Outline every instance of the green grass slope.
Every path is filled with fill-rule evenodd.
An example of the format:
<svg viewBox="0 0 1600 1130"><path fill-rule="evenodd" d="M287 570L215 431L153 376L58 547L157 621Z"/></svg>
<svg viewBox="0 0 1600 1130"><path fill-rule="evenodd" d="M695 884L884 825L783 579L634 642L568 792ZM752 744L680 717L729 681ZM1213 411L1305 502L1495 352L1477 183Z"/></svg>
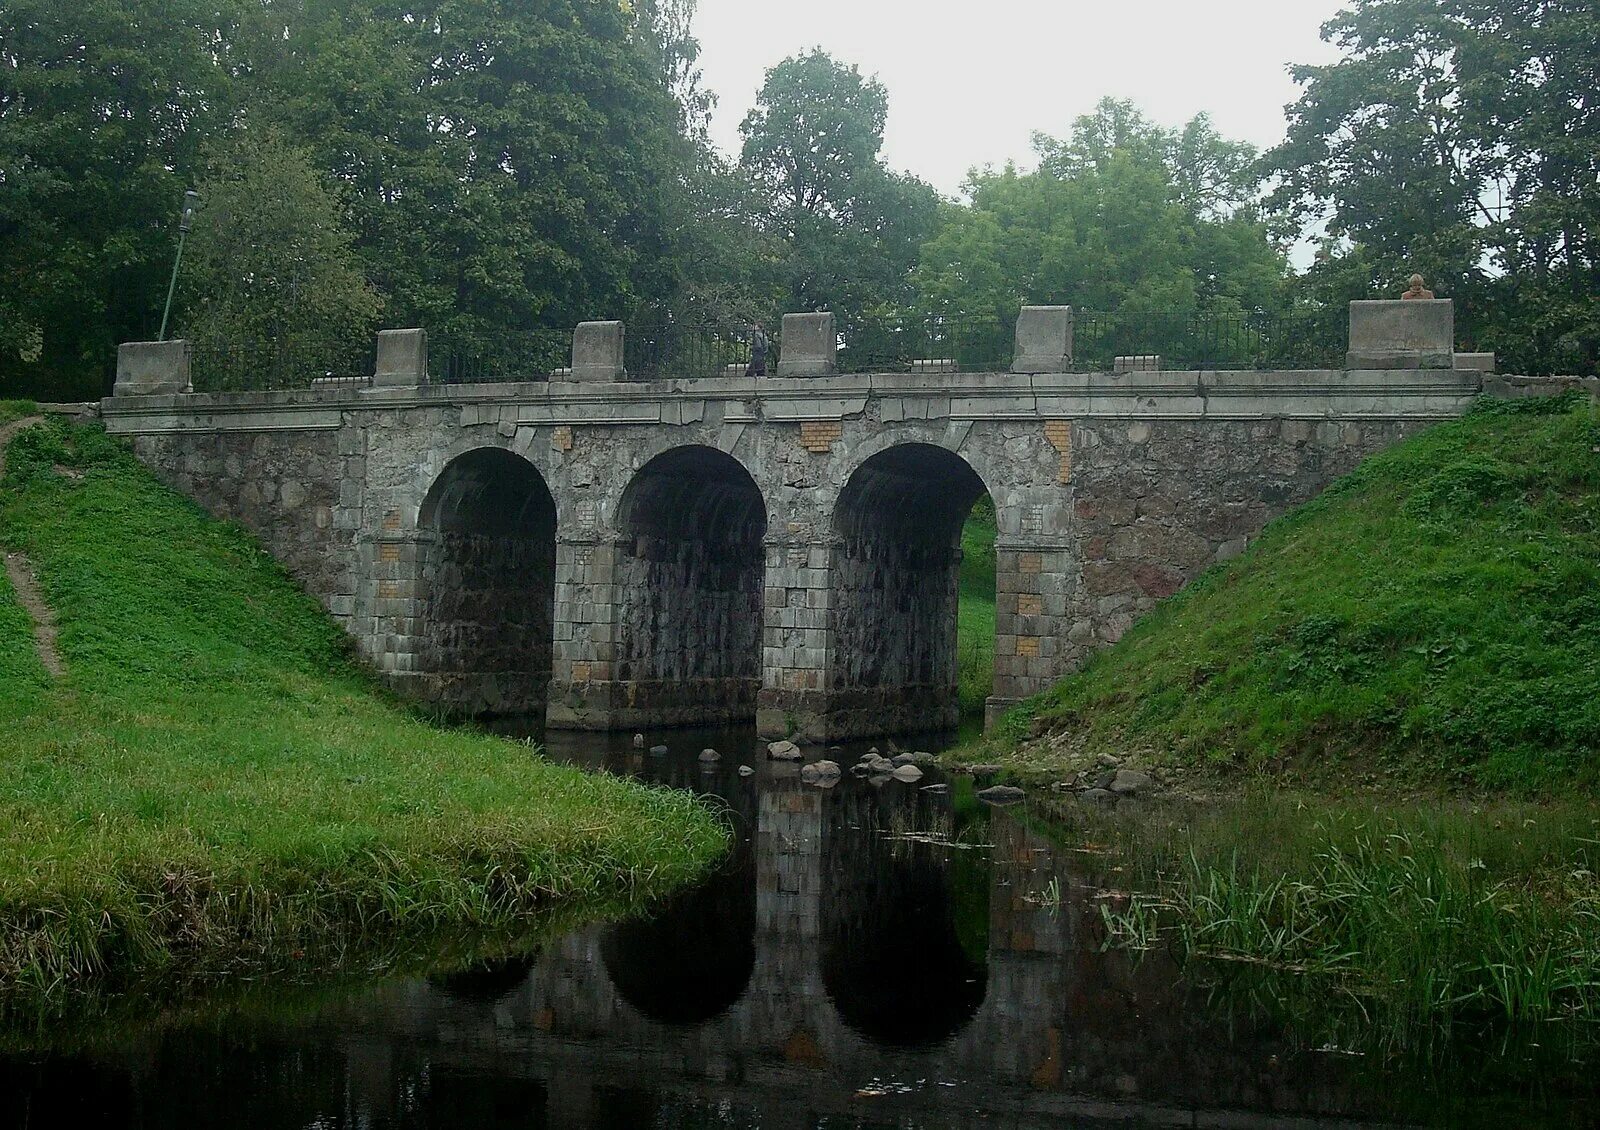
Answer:
<svg viewBox="0 0 1600 1130"><path fill-rule="evenodd" d="M992 501L986 496L979 500L963 527L961 546L963 555L959 580L958 603L958 685L962 715L982 718L987 698L992 694L996 606L996 518Z"/></svg>
<svg viewBox="0 0 1600 1130"><path fill-rule="evenodd" d="M1377 770L1423 783L1529 790L1595 786L1600 776L1600 409L1582 398L1482 404L1462 420L1442 424L1369 460L1314 501L1269 526L1245 557L1207 574L1163 604L1077 674L1021 708L969 759L1005 759L1027 775L1059 774L1075 755L1136 752L1147 760L1227 772L1250 770L1333 785Z"/></svg>
<svg viewBox="0 0 1600 1130"><path fill-rule="evenodd" d="M30 622L10 586L0 584L0 984L48 989L97 977L272 960L305 949L327 954L396 932L512 928L534 910L581 905L606 912L693 876L724 849L727 834L718 819L689 796L551 765L517 742L433 728L381 694L347 657L343 634L251 539L161 486L103 431L51 421L16 436L0 491L0 546L27 553L58 622L65 677L51 680L34 657Z"/></svg>

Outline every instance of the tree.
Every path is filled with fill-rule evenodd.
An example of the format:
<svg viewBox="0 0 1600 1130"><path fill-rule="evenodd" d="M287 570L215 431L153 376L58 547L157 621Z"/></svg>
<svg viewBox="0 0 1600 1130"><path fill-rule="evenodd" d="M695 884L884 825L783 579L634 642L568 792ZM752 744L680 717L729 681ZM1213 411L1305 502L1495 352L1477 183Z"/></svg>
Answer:
<svg viewBox="0 0 1600 1130"><path fill-rule="evenodd" d="M177 322L188 336L199 340L243 342L291 339L320 343L361 343L374 332L381 305L352 249L353 235L345 228L341 203L316 169L309 154L272 132L259 135L247 130L214 150L209 162L210 173L199 189L202 202L189 242Z"/></svg>
<svg viewBox="0 0 1600 1130"><path fill-rule="evenodd" d="M887 114L887 94L881 83L819 51L785 60L768 71L755 106L742 123L741 173L761 188L765 203L759 226L782 241L786 256L780 271L790 310L834 309L846 320L871 310L902 305L909 297L909 278L921 244L935 224L939 198L931 187L913 177L889 170L879 157Z"/></svg>
<svg viewBox="0 0 1600 1130"><path fill-rule="evenodd" d="M938 234L925 245L915 281L922 301L929 309L1006 314L1024 303L1065 303L1089 310L1151 313L1254 309L1279 299L1286 264L1257 211L1253 149L1220 137L1202 115L1175 132L1149 122L1129 103L1105 99L1092 114L1077 119L1066 139L1036 133L1037 171L974 171L967 184L971 205L947 207Z"/></svg>
<svg viewBox="0 0 1600 1130"><path fill-rule="evenodd" d="M1588 0L1358 0L1322 29L1345 53L1335 64L1294 69L1305 91L1291 108L1287 140L1267 157L1280 182L1270 203L1301 225L1326 224L1330 255L1308 275L1307 289L1332 302L1398 290L1413 270L1425 274L1438 293L1458 298L1458 326L1481 347L1499 349L1511 365L1537 371L1565 367L1593 371L1600 351L1600 235L1600 105L1594 97L1594 77L1600 66L1600 15Z"/></svg>
<svg viewBox="0 0 1600 1130"><path fill-rule="evenodd" d="M176 241L175 225L187 175L195 168L199 139L228 119L229 105L228 53L236 23L233 6L225 0L9 0L0 6L0 389L60 399L101 394L117 342L155 337Z"/></svg>

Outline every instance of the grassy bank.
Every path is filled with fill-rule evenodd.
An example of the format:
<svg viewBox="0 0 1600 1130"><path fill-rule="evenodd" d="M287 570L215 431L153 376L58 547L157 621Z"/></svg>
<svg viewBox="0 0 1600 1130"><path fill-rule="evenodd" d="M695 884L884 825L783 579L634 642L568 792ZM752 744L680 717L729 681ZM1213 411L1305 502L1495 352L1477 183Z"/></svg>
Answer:
<svg viewBox="0 0 1600 1130"><path fill-rule="evenodd" d="M727 836L718 819L688 796L554 766L514 741L435 729L386 699L348 659L343 634L248 537L162 487L102 431L56 422L27 429L13 440L0 497L0 545L26 553L57 620L66 675L52 680L34 656L30 624L8 584L0 596L0 984L34 990L176 969L225 968L310 955L327 961L368 939L407 933L510 928L545 907L615 909L684 881L721 853Z"/></svg>
<svg viewBox="0 0 1600 1130"><path fill-rule="evenodd" d="M1278 792L1202 806L1170 804L1108 812L1066 802L1054 805L1056 837L1119 869L1101 876L1121 892L1100 902L1110 941L1138 949L1170 944L1214 981L1244 991L1254 1004L1291 1023L1308 1044L1390 1054L1421 1054L1463 1036L1495 1046L1517 1036L1556 1051L1594 1053L1600 1027L1600 815L1591 805L1317 803Z"/></svg>
<svg viewBox="0 0 1600 1130"><path fill-rule="evenodd" d="M958 625L959 695L963 715L982 717L987 697L992 694L995 627L996 518L992 501L985 495L975 505L962 531L962 560L959 584Z"/></svg>
<svg viewBox="0 0 1600 1130"><path fill-rule="evenodd" d="M1249 773L1336 787L1375 782L1528 791L1592 790L1600 780L1600 503L1600 408L1582 398L1543 402L1483 403L1466 418L1437 426L1367 461L1312 502L1270 526L1244 557L1205 575L1155 610L1081 672L1023 706L994 738L964 756L1007 762L1024 775L1059 778L1101 751L1132 755L1154 765L1222 775Z"/></svg>

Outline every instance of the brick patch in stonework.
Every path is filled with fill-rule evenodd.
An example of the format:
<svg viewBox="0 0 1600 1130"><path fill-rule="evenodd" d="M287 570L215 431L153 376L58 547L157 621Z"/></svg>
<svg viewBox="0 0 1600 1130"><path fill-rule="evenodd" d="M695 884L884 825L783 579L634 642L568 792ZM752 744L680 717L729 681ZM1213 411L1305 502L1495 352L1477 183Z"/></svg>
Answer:
<svg viewBox="0 0 1600 1130"><path fill-rule="evenodd" d="M1019 555L1018 562L1019 572L1023 574L1040 574L1042 570L1042 555L1037 552L1024 552Z"/></svg>
<svg viewBox="0 0 1600 1130"><path fill-rule="evenodd" d="M552 448L565 452L572 450L574 443L573 429L569 426L558 426L552 431Z"/></svg>
<svg viewBox="0 0 1600 1130"><path fill-rule="evenodd" d="M1060 455L1060 462L1058 480L1062 485L1071 481L1071 421L1059 420L1051 420L1044 423L1044 431L1047 439Z"/></svg>
<svg viewBox="0 0 1600 1130"><path fill-rule="evenodd" d="M1018 615L1041 615L1043 610L1042 595L1025 593L1018 596Z"/></svg>
<svg viewBox="0 0 1600 1130"><path fill-rule="evenodd" d="M830 452L833 443L842 437L842 421L812 421L800 423L801 445L811 453L825 454Z"/></svg>
<svg viewBox="0 0 1600 1130"><path fill-rule="evenodd" d="M1038 657L1040 648L1040 640L1036 637L1019 637L1017 640L1016 655L1026 657Z"/></svg>
<svg viewBox="0 0 1600 1130"><path fill-rule="evenodd" d="M378 561L387 563L400 561L401 557L400 546L396 543L382 543L378 549Z"/></svg>

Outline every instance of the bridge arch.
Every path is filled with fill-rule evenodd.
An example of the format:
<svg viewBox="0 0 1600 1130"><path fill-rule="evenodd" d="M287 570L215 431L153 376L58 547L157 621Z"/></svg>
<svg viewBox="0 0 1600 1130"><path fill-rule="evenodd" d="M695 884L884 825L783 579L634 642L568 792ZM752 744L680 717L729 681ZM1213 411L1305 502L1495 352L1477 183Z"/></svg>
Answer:
<svg viewBox="0 0 1600 1130"><path fill-rule="evenodd" d="M761 679L764 555L767 509L760 488L742 463L716 447L684 444L656 454L633 475L619 498L613 521L617 533L615 678L626 686L630 709L646 710L656 725L684 725L745 720L753 716Z"/></svg>
<svg viewBox="0 0 1600 1130"><path fill-rule="evenodd" d="M859 463L838 495L832 521L830 645L827 682L830 736L853 736L954 728L959 719L958 680L960 659L957 640L962 527L976 502L990 492L983 478L963 456L936 444L914 442L888 445Z"/></svg>
<svg viewBox="0 0 1600 1130"><path fill-rule="evenodd" d="M474 447L450 459L433 479L417 511L415 596L416 672L428 683L428 697L454 710L473 714L534 715L542 713L550 674L557 515L554 500L542 474L530 461L502 447Z"/></svg>

